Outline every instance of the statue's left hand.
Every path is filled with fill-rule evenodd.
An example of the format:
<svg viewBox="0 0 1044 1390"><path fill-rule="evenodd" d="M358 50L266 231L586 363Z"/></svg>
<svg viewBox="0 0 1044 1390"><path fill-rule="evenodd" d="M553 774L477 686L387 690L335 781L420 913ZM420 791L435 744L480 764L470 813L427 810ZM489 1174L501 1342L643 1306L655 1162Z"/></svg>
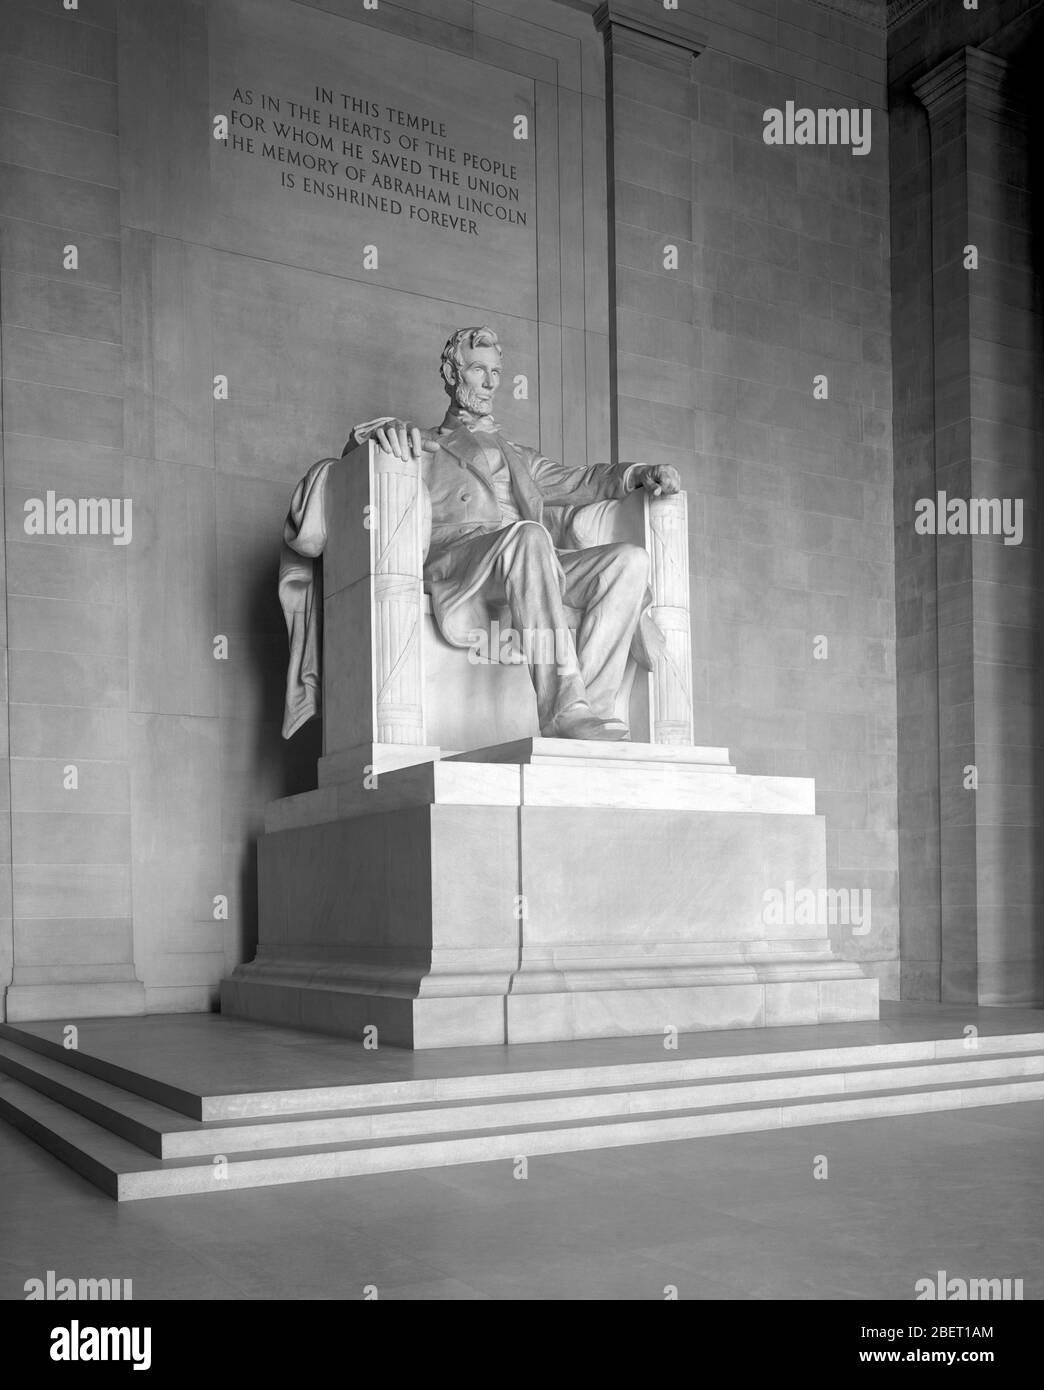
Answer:
<svg viewBox="0 0 1044 1390"><path fill-rule="evenodd" d="M677 469L669 465L643 465L631 476L636 485L644 488L655 496L675 494L681 491L681 478Z"/></svg>

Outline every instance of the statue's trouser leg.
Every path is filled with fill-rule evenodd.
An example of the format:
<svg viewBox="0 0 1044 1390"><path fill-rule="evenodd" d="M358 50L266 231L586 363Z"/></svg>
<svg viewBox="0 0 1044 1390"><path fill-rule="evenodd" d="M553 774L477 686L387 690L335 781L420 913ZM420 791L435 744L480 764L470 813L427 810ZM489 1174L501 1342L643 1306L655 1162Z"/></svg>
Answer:
<svg viewBox="0 0 1044 1390"><path fill-rule="evenodd" d="M556 714L579 700L587 698L575 647L569 630L562 589L562 571L549 533L539 523L518 523L494 562L492 598L501 585L511 613L512 625L521 635L536 695L540 728L550 723Z"/></svg>
<svg viewBox="0 0 1044 1390"><path fill-rule="evenodd" d="M623 680L630 647L647 596L650 574L650 559L646 549L629 543L613 543L570 552L560 552L558 557L567 577L565 603L583 610L584 615L577 640L580 669L590 705L597 716L604 719L613 717L616 699Z"/></svg>

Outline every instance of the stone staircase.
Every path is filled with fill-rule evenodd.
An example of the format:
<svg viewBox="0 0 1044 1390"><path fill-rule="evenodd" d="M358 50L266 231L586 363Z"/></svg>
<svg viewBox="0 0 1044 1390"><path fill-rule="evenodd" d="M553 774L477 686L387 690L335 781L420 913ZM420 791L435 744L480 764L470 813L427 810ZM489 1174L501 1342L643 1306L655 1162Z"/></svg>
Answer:
<svg viewBox="0 0 1044 1390"><path fill-rule="evenodd" d="M0 1118L17 1127L118 1201L199 1193L556 1153L1044 1099L1044 1032L882 1043L476 1074L467 1072L463 1052L457 1075L275 1090L202 1095L12 1025L0 1024Z"/></svg>

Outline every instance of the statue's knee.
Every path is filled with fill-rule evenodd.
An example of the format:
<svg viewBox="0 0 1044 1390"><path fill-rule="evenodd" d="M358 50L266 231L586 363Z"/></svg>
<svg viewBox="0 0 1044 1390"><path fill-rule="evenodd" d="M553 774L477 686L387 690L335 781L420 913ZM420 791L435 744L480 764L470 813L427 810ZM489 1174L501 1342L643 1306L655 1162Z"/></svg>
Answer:
<svg viewBox="0 0 1044 1390"><path fill-rule="evenodd" d="M514 538L515 548L518 553L524 552L530 555L540 553L551 555L554 549L550 535L542 525L536 522L524 521L519 523Z"/></svg>
<svg viewBox="0 0 1044 1390"><path fill-rule="evenodd" d="M628 542L621 542L616 548L615 562L620 571L636 582L647 582L650 574L650 557L648 552L644 547Z"/></svg>

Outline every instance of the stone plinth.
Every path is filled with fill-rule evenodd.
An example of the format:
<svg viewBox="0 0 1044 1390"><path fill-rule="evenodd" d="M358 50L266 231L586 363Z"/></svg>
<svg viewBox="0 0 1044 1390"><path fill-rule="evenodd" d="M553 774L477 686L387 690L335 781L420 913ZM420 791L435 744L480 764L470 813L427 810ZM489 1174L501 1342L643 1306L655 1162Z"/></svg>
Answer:
<svg viewBox="0 0 1044 1390"><path fill-rule="evenodd" d="M827 924L771 923L763 909L766 889L826 889L825 824L815 813L811 780L737 774L723 749L529 739L512 744L391 771L371 781L332 785L272 804L260 850L260 938L257 958L223 983L222 1009L234 1015L358 1037L374 1025L380 1042L416 1048L582 1038L877 1018L877 982L833 955Z"/></svg>

